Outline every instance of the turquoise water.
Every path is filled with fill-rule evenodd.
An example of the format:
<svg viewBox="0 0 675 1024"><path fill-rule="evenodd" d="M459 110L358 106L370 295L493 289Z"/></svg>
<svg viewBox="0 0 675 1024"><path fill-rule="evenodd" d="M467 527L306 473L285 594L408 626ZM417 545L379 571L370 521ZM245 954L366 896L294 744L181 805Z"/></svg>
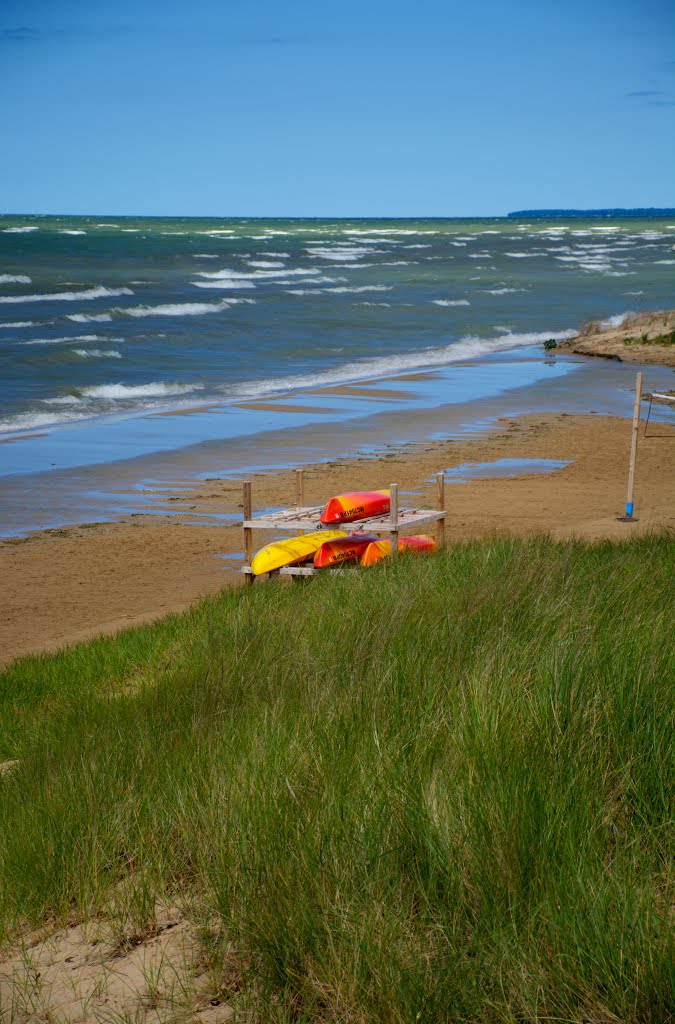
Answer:
<svg viewBox="0 0 675 1024"><path fill-rule="evenodd" d="M456 220L382 221L145 219L0 217L0 436L57 431L66 423L71 448L82 438L82 459L107 457L86 452L91 421L104 416L111 451L129 428L122 425L127 418L175 407L258 399L303 388L443 366L536 343L574 330L583 320L672 304L675 226L669 219L572 221ZM175 425L158 423L149 442L160 450L177 443ZM242 429L259 430L252 418Z"/></svg>

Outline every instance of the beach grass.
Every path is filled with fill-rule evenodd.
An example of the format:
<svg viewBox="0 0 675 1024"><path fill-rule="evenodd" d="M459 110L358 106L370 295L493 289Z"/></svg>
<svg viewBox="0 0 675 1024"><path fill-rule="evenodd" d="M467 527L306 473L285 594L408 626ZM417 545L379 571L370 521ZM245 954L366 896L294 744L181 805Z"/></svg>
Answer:
<svg viewBox="0 0 675 1024"><path fill-rule="evenodd" d="M619 543L496 538L333 577L226 591L181 615L52 655L20 660L0 675L0 760L13 768L0 774L0 936L9 946L25 928L104 915L120 922L120 934L150 932L159 897L182 907L199 924L203 952L219 996L249 1021L487 1021L664 1022L673 1012L675 948L673 941L673 544L666 534Z"/></svg>

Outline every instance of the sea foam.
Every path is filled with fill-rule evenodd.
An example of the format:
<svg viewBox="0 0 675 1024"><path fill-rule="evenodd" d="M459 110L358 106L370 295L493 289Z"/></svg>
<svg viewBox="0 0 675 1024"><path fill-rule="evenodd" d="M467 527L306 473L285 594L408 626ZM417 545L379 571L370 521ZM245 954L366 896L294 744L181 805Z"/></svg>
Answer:
<svg viewBox="0 0 675 1024"><path fill-rule="evenodd" d="M74 353L83 358L114 358L121 359L122 355L119 351L115 350L87 349L76 349L78 348L70 350Z"/></svg>
<svg viewBox="0 0 675 1024"><path fill-rule="evenodd" d="M186 394L202 389L203 385L195 384L190 385L176 383L172 384L163 382L152 382L142 385L106 384L88 387L81 390L82 397L106 399L115 401L133 398L158 397L162 398Z"/></svg>
<svg viewBox="0 0 675 1024"><path fill-rule="evenodd" d="M501 351L543 343L547 339L561 340L575 336L576 331L550 331L544 332L509 333L496 338L485 338L466 336L450 345L352 362L314 374L296 375L285 378L280 377L242 383L233 387L228 396L231 400L242 401L291 390L325 386L379 377L385 378L404 370L422 369L426 367L444 365Z"/></svg>
<svg viewBox="0 0 675 1024"><path fill-rule="evenodd" d="M137 318L156 316L187 316L204 315L223 311L229 308L229 302L225 300L217 303L186 303L164 304L156 306L140 306L116 310L119 312Z"/></svg>
<svg viewBox="0 0 675 1024"><path fill-rule="evenodd" d="M112 321L112 316L108 313L90 315L78 313L79 314L67 314L66 318L74 322L82 323L93 322L108 322Z"/></svg>
<svg viewBox="0 0 675 1024"><path fill-rule="evenodd" d="M134 295L133 290L126 288L120 288L112 289L100 286L77 292L67 292L12 296L0 296L0 303L29 303L36 302L93 300L104 297L127 295Z"/></svg>
<svg viewBox="0 0 675 1024"><path fill-rule="evenodd" d="M31 284L31 278L25 275L0 274L0 284L8 284L12 283L21 284Z"/></svg>

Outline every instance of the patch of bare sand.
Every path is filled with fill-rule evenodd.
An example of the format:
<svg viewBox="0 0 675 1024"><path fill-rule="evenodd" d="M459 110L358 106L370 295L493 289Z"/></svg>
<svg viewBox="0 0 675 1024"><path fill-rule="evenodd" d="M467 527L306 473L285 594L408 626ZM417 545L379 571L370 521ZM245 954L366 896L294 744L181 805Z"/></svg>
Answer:
<svg viewBox="0 0 675 1024"><path fill-rule="evenodd" d="M83 1024L118 1024L132 1021L136 1024L164 1024L169 1021L192 1021L201 1024L221 1024L232 1019L232 1010L220 997L216 976L209 971L193 926L175 909L158 907L155 917L155 926L144 934L118 930L109 920L94 921L40 934L29 935L0 961L0 1021L4 1024L27 1024L31 1022L79 1022Z"/></svg>
<svg viewBox="0 0 675 1024"><path fill-rule="evenodd" d="M316 407L286 404L279 402L270 400L265 402L259 402L241 403L236 406L239 408L260 411L272 411L290 413L323 414L336 414L340 410L323 407Z"/></svg>
<svg viewBox="0 0 675 1024"><path fill-rule="evenodd" d="M412 400L409 392L398 389L392 389L372 386L376 382L372 382L370 387L363 385L340 385L318 388L311 393L322 395L332 395L384 400Z"/></svg>
<svg viewBox="0 0 675 1024"><path fill-rule="evenodd" d="M598 321L592 321L584 327L578 336L561 343L561 347L577 354L607 358L634 363L675 367L675 310L663 310L628 315L618 327L602 328Z"/></svg>
<svg viewBox="0 0 675 1024"><path fill-rule="evenodd" d="M627 525L616 520L624 510L631 428L629 419L562 414L504 418L492 432L468 439L431 441L393 447L376 457L345 458L305 468L305 501L317 506L339 491L387 487L393 480L399 484L402 504L435 505L434 472L469 462L482 462L505 458L548 458L572 461L570 465L550 475L484 479L446 486L448 543L481 537L499 530L521 535L545 531L556 537L622 538L675 524L675 429L665 426L639 443L635 496L637 522ZM234 526L185 526L195 515L191 512L182 517L139 516L127 523L103 524L38 533L25 540L0 542L0 663L6 663L23 654L49 650L102 633L110 633L184 609L197 599L241 581L235 561L228 564L217 555L243 552L242 530ZM180 497L204 513L242 512L241 483L217 479L195 484L194 494ZM295 499L295 479L291 470L252 474L254 510L291 505ZM257 547L269 541L263 531L254 538Z"/></svg>

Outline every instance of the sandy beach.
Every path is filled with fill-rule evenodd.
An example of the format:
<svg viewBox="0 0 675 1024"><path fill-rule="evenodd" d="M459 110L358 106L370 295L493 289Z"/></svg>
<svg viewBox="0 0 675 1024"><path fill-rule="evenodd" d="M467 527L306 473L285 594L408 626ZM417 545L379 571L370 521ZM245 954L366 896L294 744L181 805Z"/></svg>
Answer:
<svg viewBox="0 0 675 1024"><path fill-rule="evenodd" d="M578 354L647 365L675 367L675 310L659 310L629 315L617 326L610 324L603 325L596 321L589 322L576 337L560 343L562 349Z"/></svg>
<svg viewBox="0 0 675 1024"><path fill-rule="evenodd" d="M556 537L620 538L673 525L675 509L675 428L661 422L640 445L635 498L637 522L629 525L616 520L624 509L631 428L628 419L596 415L574 415L563 413L503 417L491 431L463 440L426 441L396 445L377 457L337 458L305 467L305 498L317 505L341 490L375 488L398 482L404 504L434 506L433 473L467 464L506 459L562 459L569 463L551 474L471 479L446 485L447 541L453 543L504 531L522 535L543 530ZM242 529L234 525L191 526L197 513L241 515L241 481L212 480L166 496L167 515L136 515L126 522L90 524L49 530L0 542L2 664L25 654L54 650L73 642L115 631L186 608L195 600L241 582ZM289 506L295 500L295 481L292 469L252 474L254 509ZM171 514L172 497L190 510ZM262 545L268 538L262 532L255 540Z"/></svg>

